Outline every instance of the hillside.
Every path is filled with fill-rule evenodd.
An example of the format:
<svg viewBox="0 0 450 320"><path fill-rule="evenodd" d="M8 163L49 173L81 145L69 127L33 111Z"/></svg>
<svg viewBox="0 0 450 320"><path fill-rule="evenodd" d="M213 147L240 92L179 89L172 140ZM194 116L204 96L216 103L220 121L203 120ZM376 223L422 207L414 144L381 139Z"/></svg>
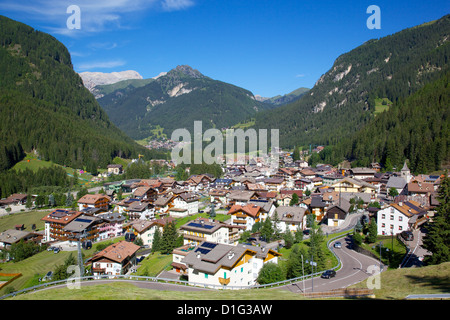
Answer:
<svg viewBox="0 0 450 320"><path fill-rule="evenodd" d="M427 84L438 79L449 70L448 59L450 51L450 14L436 21L402 31L384 38L371 40L337 58L329 71L320 77L313 88L298 101L276 109L259 113L255 117L255 128L278 128L280 132L280 147L287 147L315 145L335 145L342 139L351 135L374 118L376 102L386 98L395 103L409 96Z"/></svg>
<svg viewBox="0 0 450 320"><path fill-rule="evenodd" d="M124 88L120 88L106 95L98 100L110 118L116 125L130 136L137 140L146 138L152 135L152 130L160 127L165 129L163 133L170 138L172 131L178 128L187 128L192 132L195 119L203 121L203 129L229 127L243 120L249 119L262 110L273 108L275 106L257 101L251 92L233 85L209 78L189 66L179 66L143 86L136 86L136 82Z"/></svg>
<svg viewBox="0 0 450 320"><path fill-rule="evenodd" d="M153 155L146 149L140 146L122 132L113 124L92 95L83 85L81 78L74 72L69 51L52 36L0 15L0 171L10 168L25 156L24 152L37 151L41 159L76 168L86 167L88 171L95 170L98 166L105 167L115 156L126 157L137 157L140 152L149 158Z"/></svg>
<svg viewBox="0 0 450 320"><path fill-rule="evenodd" d="M278 95L274 97L270 98L266 98L258 96L255 96L257 100L262 102L271 104L277 106L279 106L294 102L296 101L306 94L310 89L302 87L284 95Z"/></svg>

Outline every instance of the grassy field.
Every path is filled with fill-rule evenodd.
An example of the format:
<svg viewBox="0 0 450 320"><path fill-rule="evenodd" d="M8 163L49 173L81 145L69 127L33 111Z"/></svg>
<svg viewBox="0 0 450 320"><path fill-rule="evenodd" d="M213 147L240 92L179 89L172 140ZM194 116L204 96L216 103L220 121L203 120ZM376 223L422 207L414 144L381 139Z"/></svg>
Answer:
<svg viewBox="0 0 450 320"><path fill-rule="evenodd" d="M386 299L391 300L404 299L407 295L418 294L431 294L450 293L450 261L439 265L416 268L389 269L386 271L381 273L380 284L380 288L373 290L377 299ZM354 288L366 288L366 283L365 281L350 287Z"/></svg>
<svg viewBox="0 0 450 320"><path fill-rule="evenodd" d="M4 231L10 229L14 229L15 225L19 225L24 224L25 230L28 231L32 231L31 227L34 223L36 226L36 230L44 230L44 223L41 219L53 210L44 210L42 211L30 211L20 212L0 217L0 231Z"/></svg>
<svg viewBox="0 0 450 320"><path fill-rule="evenodd" d="M376 99L375 100L375 115L383 112L389 110L390 106L392 106L392 102L387 98L378 98ZM384 101L384 105L383 103Z"/></svg>
<svg viewBox="0 0 450 320"><path fill-rule="evenodd" d="M72 177L75 169L69 167L65 167L54 163L50 161L47 161L38 159L36 155L28 153L24 159L14 165L13 169L17 171L21 171L27 169L31 169L29 170L35 171L41 168L47 168L55 165L61 167L66 171L68 175ZM91 180L93 176L91 174L83 172L82 174L78 169L79 180L80 184L85 184Z"/></svg>
<svg viewBox="0 0 450 320"><path fill-rule="evenodd" d="M279 289L239 290L226 290L222 291L214 290L195 292L189 292L163 291L139 288L133 284L124 282L86 286L79 290L71 290L66 288L46 290L17 296L13 300L57 300L63 297L67 300L304 300L303 296ZM381 276L381 288L374 290L375 299L398 300L412 294L426 294L449 293L450 289L450 262L439 265L420 268L394 269L383 272ZM351 287L367 288L366 280Z"/></svg>

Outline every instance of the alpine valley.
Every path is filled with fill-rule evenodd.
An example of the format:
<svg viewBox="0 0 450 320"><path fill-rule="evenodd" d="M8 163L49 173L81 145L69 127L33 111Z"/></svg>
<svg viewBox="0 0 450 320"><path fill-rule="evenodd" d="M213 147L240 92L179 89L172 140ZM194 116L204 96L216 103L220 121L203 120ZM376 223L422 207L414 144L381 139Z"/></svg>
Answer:
<svg viewBox="0 0 450 320"><path fill-rule="evenodd" d="M163 128L163 134L170 138L172 131L178 128L185 128L192 130L194 121L202 120L204 129L230 127L242 121L250 119L262 111L275 108L276 104L258 101L253 94L249 91L231 84L209 78L198 71L187 65L180 65L175 68L154 78L138 80L127 80L108 85L99 85L92 89L99 97L98 102L115 124L132 138L137 140L146 138L154 135L155 129Z"/></svg>

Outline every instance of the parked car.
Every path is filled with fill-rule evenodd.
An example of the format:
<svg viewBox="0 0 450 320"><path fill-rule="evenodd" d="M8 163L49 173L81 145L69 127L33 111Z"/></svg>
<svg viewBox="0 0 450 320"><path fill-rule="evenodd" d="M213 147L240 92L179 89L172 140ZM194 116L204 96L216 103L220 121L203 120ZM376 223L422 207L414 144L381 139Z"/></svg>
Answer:
<svg viewBox="0 0 450 320"><path fill-rule="evenodd" d="M53 250L53 254L54 253L56 254L60 252L60 248L54 248Z"/></svg>
<svg viewBox="0 0 450 320"><path fill-rule="evenodd" d="M43 277L42 281L50 281L52 279L53 273L52 271L48 271L46 275Z"/></svg>
<svg viewBox="0 0 450 320"><path fill-rule="evenodd" d="M342 248L342 246L341 242L337 241L339 242L335 242L334 247L335 248Z"/></svg>
<svg viewBox="0 0 450 320"><path fill-rule="evenodd" d="M47 251L53 251L55 248L56 247L50 246L47 248Z"/></svg>
<svg viewBox="0 0 450 320"><path fill-rule="evenodd" d="M310 234L310 230L309 229L305 229L304 231L303 229L303 234L308 235Z"/></svg>
<svg viewBox="0 0 450 320"><path fill-rule="evenodd" d="M401 232L401 234L402 238L406 240L407 241L412 241L414 240L414 236L412 232L410 231L405 231Z"/></svg>
<svg viewBox="0 0 450 320"><path fill-rule="evenodd" d="M329 279L333 277L335 277L336 273L334 270L326 270L323 274L322 272L321 278Z"/></svg>

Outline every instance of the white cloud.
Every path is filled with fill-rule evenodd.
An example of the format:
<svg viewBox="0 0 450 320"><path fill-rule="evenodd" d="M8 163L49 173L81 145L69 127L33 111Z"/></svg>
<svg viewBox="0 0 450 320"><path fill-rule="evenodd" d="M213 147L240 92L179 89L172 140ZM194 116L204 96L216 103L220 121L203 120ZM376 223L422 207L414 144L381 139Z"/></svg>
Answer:
<svg viewBox="0 0 450 320"><path fill-rule="evenodd" d="M75 37L88 33L99 32L127 28L135 22L135 14L140 14L150 9L161 10L161 8L166 11L184 10L194 5L194 0L75 0L61 0L57 1L51 0L21 0L20 2L16 0L2 0L0 3L0 12L7 15L12 12L16 14L22 14L29 19L33 20L45 25L43 31ZM81 18L81 29L77 30L69 30L66 26L66 21L71 16L67 12L67 7L75 4L80 8Z"/></svg>
<svg viewBox="0 0 450 320"><path fill-rule="evenodd" d="M294 77L299 78L301 78L307 76L304 74L298 74Z"/></svg>
<svg viewBox="0 0 450 320"><path fill-rule="evenodd" d="M85 62L81 63L77 66L75 66L77 70L82 71L90 70L95 69L102 69L113 68L125 65L126 63L127 62L121 59L116 59L118 60L102 61L97 61Z"/></svg>
<svg viewBox="0 0 450 320"><path fill-rule="evenodd" d="M188 8L194 5L194 2L191 0L163 0L162 5L164 9L168 11L183 10Z"/></svg>

